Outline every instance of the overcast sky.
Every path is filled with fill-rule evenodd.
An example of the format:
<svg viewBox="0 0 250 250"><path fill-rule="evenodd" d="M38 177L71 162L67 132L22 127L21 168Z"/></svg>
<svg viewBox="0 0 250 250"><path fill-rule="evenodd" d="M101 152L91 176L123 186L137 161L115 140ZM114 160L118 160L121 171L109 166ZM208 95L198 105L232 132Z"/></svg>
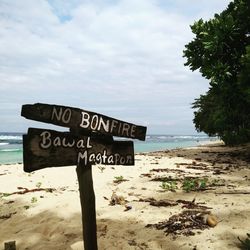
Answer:
<svg viewBox="0 0 250 250"><path fill-rule="evenodd" d="M184 67L185 60L182 56L184 45L190 42L193 36L189 26L196 20L202 18L206 20L225 9L230 1L225 0L75 0L0 0L0 131L13 132L25 132L28 127L50 127L41 123L35 123L20 116L21 106L25 104L39 102L77 107L148 127L148 134L195 134L191 104L197 97L208 90L208 82L202 78L198 72L191 72L188 67Z"/></svg>

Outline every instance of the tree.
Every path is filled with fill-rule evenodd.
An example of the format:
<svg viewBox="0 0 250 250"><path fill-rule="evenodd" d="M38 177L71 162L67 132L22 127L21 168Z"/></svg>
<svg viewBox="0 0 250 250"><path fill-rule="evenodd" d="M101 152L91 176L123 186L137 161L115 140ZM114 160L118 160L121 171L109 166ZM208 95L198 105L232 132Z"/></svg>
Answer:
<svg viewBox="0 0 250 250"><path fill-rule="evenodd" d="M236 144L250 141L250 58L250 0L233 0L221 14L215 14L213 19L206 21L200 20L191 25L191 30L196 36L190 43L185 46L184 55L187 59L186 66L189 66L192 71L197 70L201 72L202 76L209 80L210 87L208 91L205 95L201 95L193 104L194 111L194 122L197 130L202 131L210 135L214 135L218 136L227 144Z"/></svg>

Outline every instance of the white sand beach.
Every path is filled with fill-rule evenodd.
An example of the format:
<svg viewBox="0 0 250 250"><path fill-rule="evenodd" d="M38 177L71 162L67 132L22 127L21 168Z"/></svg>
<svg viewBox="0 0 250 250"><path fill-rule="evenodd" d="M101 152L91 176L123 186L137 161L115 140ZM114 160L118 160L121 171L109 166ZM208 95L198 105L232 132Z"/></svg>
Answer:
<svg viewBox="0 0 250 250"><path fill-rule="evenodd" d="M250 218L250 169L249 146L229 148L219 145L209 145L201 147L143 154L136 154L136 166L93 166L93 177L96 200L96 212L98 247L101 250L122 249L126 250L139 249L163 250L184 249L238 249L239 241L237 237L244 239L249 232ZM16 241L17 250L58 250L83 249L80 200L75 166L43 169L29 174L24 172L22 164L0 165L0 249L4 249L4 242ZM199 214L204 215L204 229L184 229L174 232L173 230L167 236L164 230L158 230L153 226L146 226L169 220L171 216L180 214L184 211L199 211L192 220L197 220ZM209 214L215 216L218 224L213 227L207 226L206 218ZM112 193L117 199L110 206ZM183 226L188 226L189 222L185 222ZM196 183L195 188L191 183Z"/></svg>

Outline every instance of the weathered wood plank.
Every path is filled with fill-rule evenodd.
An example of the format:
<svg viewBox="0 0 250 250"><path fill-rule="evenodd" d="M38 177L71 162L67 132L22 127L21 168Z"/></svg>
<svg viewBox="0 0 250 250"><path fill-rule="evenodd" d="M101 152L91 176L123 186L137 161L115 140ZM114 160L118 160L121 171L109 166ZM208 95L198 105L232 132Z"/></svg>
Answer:
<svg viewBox="0 0 250 250"><path fill-rule="evenodd" d="M5 242L4 245L4 250L16 250L16 242L15 241L11 241L9 242Z"/></svg>
<svg viewBox="0 0 250 250"><path fill-rule="evenodd" d="M132 138L134 139L145 140L146 134L146 127L142 126L138 126L134 124L115 119L107 116L77 108L55 105L37 103L35 104L27 104L22 106L22 110L21 115L25 118L48 123L53 123L51 124L67 127L74 129L81 129L89 131L95 131L98 133L121 137Z"/></svg>
<svg viewBox="0 0 250 250"><path fill-rule="evenodd" d="M29 172L48 167L54 167L76 165L80 164L83 165L94 164L117 165L134 165L134 154L133 141L115 141L105 138L98 138L98 136L88 136L74 135L69 132L61 132L50 130L30 128L27 135L23 135L23 149L24 171Z"/></svg>
<svg viewBox="0 0 250 250"><path fill-rule="evenodd" d="M82 214L83 237L84 241L84 249L87 250L98 250L97 241L96 218L95 199L95 195L93 186L92 171L92 166L90 165L85 166L80 164L76 168L79 186L80 198Z"/></svg>

